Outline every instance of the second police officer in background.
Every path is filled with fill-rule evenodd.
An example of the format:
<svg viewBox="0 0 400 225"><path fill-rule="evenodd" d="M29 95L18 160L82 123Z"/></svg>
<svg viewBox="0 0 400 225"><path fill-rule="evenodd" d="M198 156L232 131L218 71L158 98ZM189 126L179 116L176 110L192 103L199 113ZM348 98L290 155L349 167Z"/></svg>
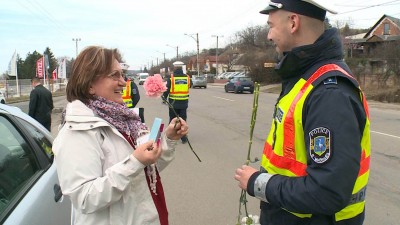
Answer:
<svg viewBox="0 0 400 225"><path fill-rule="evenodd" d="M187 111L189 99L189 91L191 84L191 80L189 75L184 74L183 69L184 63L179 61L173 62L174 69L173 73L169 79L167 79L167 86L166 84L167 89L163 95L164 99L168 99L169 103L173 106L173 109L169 108L169 117L170 121L176 117L173 111L175 111L182 119L187 120ZM184 135L181 139L182 143L186 143L188 138Z"/></svg>
<svg viewBox="0 0 400 225"><path fill-rule="evenodd" d="M138 88L138 87L134 81L134 79L129 78L127 75L129 66L125 63L120 63L120 65L124 74L124 78L126 82L126 86L123 89L122 93L122 97L124 102L128 108L135 108L137 105L140 99L140 94ZM144 109L142 108L137 108L137 113L140 117L142 122L146 122L144 120Z"/></svg>
<svg viewBox="0 0 400 225"><path fill-rule="evenodd" d="M336 29L325 29L324 20L327 11L335 13L313 0L274 0L260 13L269 15L268 20L269 27L268 38L273 41L281 58L275 70L282 78L282 90L275 107L271 129L264 146L260 171L245 165L236 170L235 179L239 181L239 186L251 195L261 200L261 211L260 220L261 224L276 225L362 225L365 217L365 197L369 174L370 150L371 152L368 107L364 96L356 80L350 75L351 71L343 60L343 51L340 37Z"/></svg>
<svg viewBox="0 0 400 225"><path fill-rule="evenodd" d="M127 72L129 67L127 64L123 63L120 64L125 77L126 85L124 89L123 90L122 97L124 102L127 106L129 108L135 108L138 103L140 99L140 96L138 88L136 84L133 79L127 77Z"/></svg>

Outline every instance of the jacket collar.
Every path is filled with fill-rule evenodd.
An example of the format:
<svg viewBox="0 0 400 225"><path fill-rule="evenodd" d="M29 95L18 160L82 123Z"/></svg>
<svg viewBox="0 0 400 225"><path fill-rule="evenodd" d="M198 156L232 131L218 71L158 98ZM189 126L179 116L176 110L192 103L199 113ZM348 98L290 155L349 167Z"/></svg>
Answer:
<svg viewBox="0 0 400 225"><path fill-rule="evenodd" d="M111 126L111 125L101 118L95 115L93 111L89 108L82 102L78 100L73 101L67 104L66 109L65 122L68 123L71 129L77 129L81 130L92 129L97 127L106 126Z"/></svg>
<svg viewBox="0 0 400 225"><path fill-rule="evenodd" d="M275 69L276 71L282 78L284 80L290 79L295 77L299 77L303 74L310 68L314 65L322 61L331 60L339 60L343 58L342 46L340 38L338 34L337 29L334 28L326 30L317 40L314 44L297 47L293 49L289 52L285 52L283 57L278 64Z"/></svg>

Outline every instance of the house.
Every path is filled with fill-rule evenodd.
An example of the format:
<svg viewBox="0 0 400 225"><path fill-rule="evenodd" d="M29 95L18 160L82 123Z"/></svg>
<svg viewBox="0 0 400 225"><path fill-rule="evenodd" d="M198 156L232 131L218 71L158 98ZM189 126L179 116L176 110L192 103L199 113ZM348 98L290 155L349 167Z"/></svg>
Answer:
<svg viewBox="0 0 400 225"><path fill-rule="evenodd" d="M210 73L211 69L212 68L216 69L217 63L218 65L218 74L224 72L224 68L227 67L228 61L227 57L223 55L217 56L204 55L200 55L199 58L199 65L200 71L206 73ZM197 56L194 56L189 59L188 65L188 69L192 71L197 71Z"/></svg>
<svg viewBox="0 0 400 225"><path fill-rule="evenodd" d="M400 43L400 19L384 14L366 33L345 37L343 43L346 50L346 54L347 58L363 58L367 59L371 68L371 72L375 74L384 72L385 64L385 60L380 57L385 48L385 44L392 43Z"/></svg>

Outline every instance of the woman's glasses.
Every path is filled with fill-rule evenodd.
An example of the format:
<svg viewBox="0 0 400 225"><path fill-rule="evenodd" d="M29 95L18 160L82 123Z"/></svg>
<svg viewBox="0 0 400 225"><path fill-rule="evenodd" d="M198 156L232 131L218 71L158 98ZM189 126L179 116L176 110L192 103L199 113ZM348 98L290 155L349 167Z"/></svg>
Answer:
<svg viewBox="0 0 400 225"><path fill-rule="evenodd" d="M121 78L121 76L124 80L125 78L125 73L124 73L121 71L120 71L116 70L118 71L114 71L110 74L106 76L110 78L111 78L116 81L119 81Z"/></svg>

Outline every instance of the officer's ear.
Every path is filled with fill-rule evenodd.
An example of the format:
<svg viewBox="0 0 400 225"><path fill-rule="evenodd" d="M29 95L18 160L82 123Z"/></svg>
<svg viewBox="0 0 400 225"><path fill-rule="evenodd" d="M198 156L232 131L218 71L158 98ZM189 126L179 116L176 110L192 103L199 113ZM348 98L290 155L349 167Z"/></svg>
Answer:
<svg viewBox="0 0 400 225"><path fill-rule="evenodd" d="M290 14L288 17L290 25L291 33L292 33L296 32L299 28L300 24L300 15L293 13L295 14Z"/></svg>

